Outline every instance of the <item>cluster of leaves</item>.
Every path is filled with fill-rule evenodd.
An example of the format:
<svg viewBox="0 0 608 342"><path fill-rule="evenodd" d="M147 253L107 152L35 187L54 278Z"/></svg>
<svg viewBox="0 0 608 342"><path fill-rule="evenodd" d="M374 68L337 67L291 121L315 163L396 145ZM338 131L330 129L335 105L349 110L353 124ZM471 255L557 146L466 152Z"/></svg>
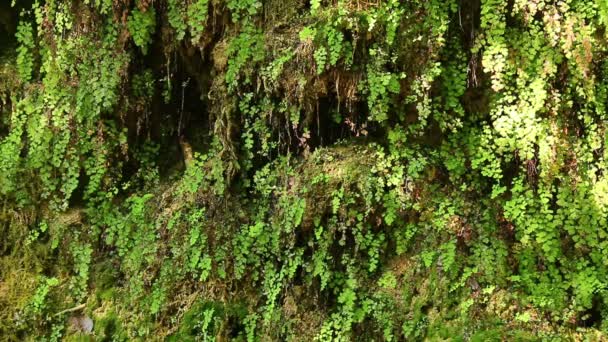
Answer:
<svg viewBox="0 0 608 342"><path fill-rule="evenodd" d="M129 17L128 24L129 31L133 38L134 44L141 48L143 54L147 54L148 48L152 41L152 37L155 31L156 23L156 12L154 7L149 7L144 11L137 9L133 11Z"/></svg>
<svg viewBox="0 0 608 342"><path fill-rule="evenodd" d="M168 6L167 17L172 27L176 32L177 40L180 41L184 39L187 33L189 33L192 43L197 43L200 39L205 29L208 16L209 7L208 0L196 0L191 2L187 2L175 0L168 0Z"/></svg>
<svg viewBox="0 0 608 342"><path fill-rule="evenodd" d="M38 1L20 17L15 38L14 70L19 80L1 103L10 103L10 113L0 121L0 232L6 243L0 246L0 304L10 303L13 325L0 321L0 334L13 338L57 340L76 333L66 322L75 308L95 320L94 336L104 339L146 339L156 335L175 340L203 339L274 340L435 340L459 336L476 340L527 339L529 332L551 339L562 333L578 337L603 336L608 330L608 210L607 117L608 83L607 6L601 1L512 1L483 0L478 3L450 1L311 1L309 7L296 0L280 6L275 1L215 0L113 2L104 0L73 2ZM178 100L170 86L165 89L167 106L158 106L159 76L182 83ZM197 117L167 138L152 127L165 128L189 116ZM269 27L265 19L285 14L295 28ZM195 79L201 99L187 99L188 77ZM167 167L179 147L184 161ZM152 46L164 56L146 56ZM170 118L153 126L149 118ZM15 291L4 291L4 282L15 285ZM19 285L22 274L36 277ZM22 289L25 299L13 298Z"/></svg>

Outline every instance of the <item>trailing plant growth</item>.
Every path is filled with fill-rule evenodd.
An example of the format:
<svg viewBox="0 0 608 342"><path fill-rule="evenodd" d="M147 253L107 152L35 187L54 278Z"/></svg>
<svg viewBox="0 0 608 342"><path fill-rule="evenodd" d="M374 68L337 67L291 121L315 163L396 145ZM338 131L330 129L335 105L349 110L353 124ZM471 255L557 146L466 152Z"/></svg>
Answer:
<svg viewBox="0 0 608 342"><path fill-rule="evenodd" d="M8 340L230 340L370 341L437 340L604 340L608 329L608 126L608 7L603 0L525 1L468 0L462 1L138 0L39 0L0 5L0 34L10 33L0 53L0 334Z"/></svg>

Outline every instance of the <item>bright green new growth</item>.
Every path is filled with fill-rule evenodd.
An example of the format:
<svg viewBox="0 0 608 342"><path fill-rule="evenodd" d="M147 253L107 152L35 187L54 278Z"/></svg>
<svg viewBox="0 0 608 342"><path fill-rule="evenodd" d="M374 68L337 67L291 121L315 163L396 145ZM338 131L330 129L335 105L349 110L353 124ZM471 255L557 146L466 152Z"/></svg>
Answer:
<svg viewBox="0 0 608 342"><path fill-rule="evenodd" d="M148 53L148 47L152 42L152 38L155 31L156 23L156 13L155 8L151 7L143 11L135 9L129 17L128 22L128 27L134 42L139 47L140 47L144 55Z"/></svg>
<svg viewBox="0 0 608 342"><path fill-rule="evenodd" d="M0 6L0 92L0 335L10 340L328 341L509 340L605 340L608 333L608 6L604 0L528 1L468 0L464 1L145 0L37 0ZM83 324L92 319L92 332Z"/></svg>

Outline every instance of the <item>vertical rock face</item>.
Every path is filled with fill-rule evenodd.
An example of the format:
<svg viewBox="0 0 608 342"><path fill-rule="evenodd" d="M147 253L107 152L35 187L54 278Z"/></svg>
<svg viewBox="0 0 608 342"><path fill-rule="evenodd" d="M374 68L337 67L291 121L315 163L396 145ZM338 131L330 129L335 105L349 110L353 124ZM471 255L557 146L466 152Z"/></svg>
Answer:
<svg viewBox="0 0 608 342"><path fill-rule="evenodd" d="M0 340L71 340L83 335L95 340L377 341L460 340L608 340L608 28L607 1L435 0L55 0L0 1Z"/></svg>
<svg viewBox="0 0 608 342"><path fill-rule="evenodd" d="M9 49L14 49L14 44L15 40L14 37L16 30L17 19L18 17L16 13L10 8L10 3L8 4L2 3L4 4L0 4L0 46L3 50L0 54L0 61L4 64L3 60L4 60L3 56L10 54Z"/></svg>
<svg viewBox="0 0 608 342"><path fill-rule="evenodd" d="M14 35L16 27L16 13L13 12L10 7L10 2L5 2L7 3L0 4L0 28L3 32L3 36L7 36Z"/></svg>

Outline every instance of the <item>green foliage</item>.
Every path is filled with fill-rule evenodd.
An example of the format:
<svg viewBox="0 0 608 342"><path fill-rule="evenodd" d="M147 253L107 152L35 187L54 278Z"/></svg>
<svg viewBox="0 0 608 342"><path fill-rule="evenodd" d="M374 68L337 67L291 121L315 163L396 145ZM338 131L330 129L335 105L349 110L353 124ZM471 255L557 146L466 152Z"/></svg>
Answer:
<svg viewBox="0 0 608 342"><path fill-rule="evenodd" d="M79 298L84 298L88 291L88 283L90 271L91 256L93 251L91 244L86 244L82 245L78 244L74 244L71 248L71 252L74 260L74 268L75 278L70 290L74 292L74 297Z"/></svg>
<svg viewBox="0 0 608 342"><path fill-rule="evenodd" d="M188 26L186 21L187 15L187 8L182 1L176 0L168 0L167 3L168 6L167 13L168 20L173 29L176 31L176 38L180 41L184 39Z"/></svg>
<svg viewBox="0 0 608 342"><path fill-rule="evenodd" d="M188 25L190 29L192 37L191 39L194 43L200 40L202 33L204 29L208 14L208 0L198 0L189 5L187 10L188 20Z"/></svg>
<svg viewBox="0 0 608 342"><path fill-rule="evenodd" d="M149 45L152 43L152 38L156 28L156 11L154 7L150 7L143 11L138 8L132 11L127 24L132 37L136 46L140 47L144 55L147 54Z"/></svg>
<svg viewBox="0 0 608 342"><path fill-rule="evenodd" d="M325 68L327 61L327 51L325 47L320 47L315 51L314 55L315 63L317 67L317 74L322 74L325 69Z"/></svg>
<svg viewBox="0 0 608 342"><path fill-rule="evenodd" d="M182 41L188 32L192 43L195 44L200 40L204 31L208 17L208 13L209 7L208 0L197 0L186 2L174 0L169 0L167 15L170 24L175 31L177 40Z"/></svg>
<svg viewBox="0 0 608 342"><path fill-rule="evenodd" d="M245 21L249 21L259 10L262 6L262 2L255 0L227 0L227 6L230 11L233 22Z"/></svg>
<svg viewBox="0 0 608 342"><path fill-rule="evenodd" d="M233 91L240 85L249 85L252 81L252 66L263 60L265 55L264 48L264 36L259 32L252 28L248 28L231 41L227 51L228 58L228 65L225 78L229 91Z"/></svg>
<svg viewBox="0 0 608 342"><path fill-rule="evenodd" d="M51 289L59 285L59 280L56 278L45 278L43 277L40 281L40 283L29 303L28 307L32 313L36 314L40 314L46 306L47 297Z"/></svg>
<svg viewBox="0 0 608 342"><path fill-rule="evenodd" d="M154 94L154 85L155 87L152 71L148 69L143 72L144 73L134 75L132 82L133 91L133 95L137 97L142 98L148 101L151 99Z"/></svg>
<svg viewBox="0 0 608 342"><path fill-rule="evenodd" d="M30 22L21 21L17 29L16 37L19 44L17 51L17 69L22 80L25 81L29 81L34 70L34 52L35 44L32 25Z"/></svg>
<svg viewBox="0 0 608 342"><path fill-rule="evenodd" d="M391 99L389 95L399 93L400 90L399 77L388 72L383 72L371 66L367 69L368 80L367 78L369 95L367 96L370 113L370 119L380 122L385 122L388 118L388 113Z"/></svg>
<svg viewBox="0 0 608 342"><path fill-rule="evenodd" d="M542 339L603 340L608 326L608 229L607 129L608 71L606 36L608 5L601 1L497 1L329 1L187 0L119 2L106 0L65 1L55 0L13 5L18 23L0 16L3 30L14 32L0 58L0 236L0 334L14 340L81 339L73 317L89 317L96 322L89 338L104 340L388 340L495 340Z"/></svg>

